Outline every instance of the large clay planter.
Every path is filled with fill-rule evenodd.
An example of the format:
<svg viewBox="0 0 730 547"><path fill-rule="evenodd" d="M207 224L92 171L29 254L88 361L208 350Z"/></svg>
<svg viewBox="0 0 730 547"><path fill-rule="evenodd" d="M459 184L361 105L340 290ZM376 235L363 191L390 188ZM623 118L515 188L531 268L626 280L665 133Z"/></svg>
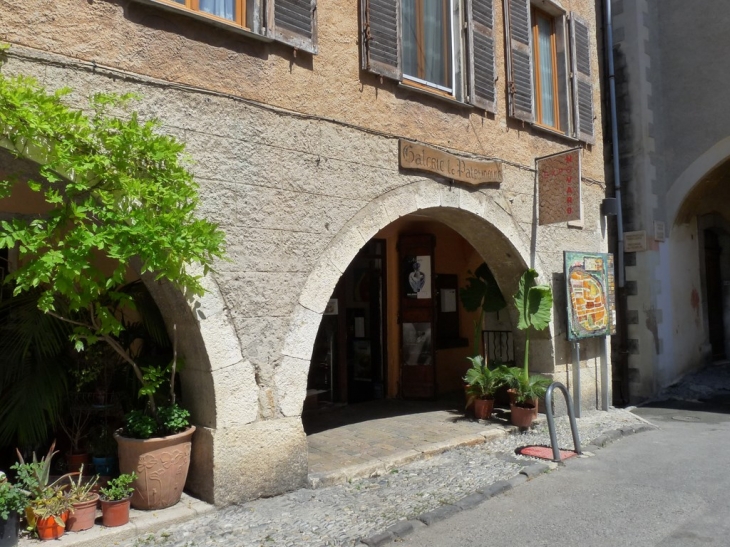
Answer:
<svg viewBox="0 0 730 547"><path fill-rule="evenodd" d="M0 547L15 547L18 543L19 520L18 513L14 512L10 512L7 520L0 519Z"/></svg>
<svg viewBox="0 0 730 547"><path fill-rule="evenodd" d="M537 419L538 415L539 403L539 399L535 398L528 402L534 406L533 410L533 419ZM512 406L515 404L516 392L512 389L508 390L510 406Z"/></svg>
<svg viewBox="0 0 730 547"><path fill-rule="evenodd" d="M112 501L101 499L102 523L105 527L117 527L129 523L130 501L129 497L122 500Z"/></svg>
<svg viewBox="0 0 730 547"><path fill-rule="evenodd" d="M515 404L510 404L511 412L511 422L512 424L521 428L527 428L531 426L535 416L534 408L530 407L522 407Z"/></svg>
<svg viewBox="0 0 730 547"><path fill-rule="evenodd" d="M38 535L41 540L50 540L57 539L63 535L65 531L65 526L60 526L53 517L42 519L40 518L36 520L36 528ZM66 523L69 513L67 510L60 517L63 523Z"/></svg>
<svg viewBox="0 0 730 547"><path fill-rule="evenodd" d="M138 478L131 484L135 489L130 503L135 509L154 510L170 507L179 501L187 478L190 460L192 436L196 428L192 425L188 430L174 435L143 440L123 437L118 432L114 435L118 443L120 472L128 474L136 473Z"/></svg>
<svg viewBox="0 0 730 547"><path fill-rule="evenodd" d="M474 410L476 418L482 420L488 420L491 416L494 406L494 399L475 399L474 404Z"/></svg>
<svg viewBox="0 0 730 547"><path fill-rule="evenodd" d="M66 530L70 532L78 532L87 530L93 527L95 523L97 503L99 499L99 494L94 494L92 499L88 501L79 503L74 503L73 506L74 511L70 514L66 523Z"/></svg>

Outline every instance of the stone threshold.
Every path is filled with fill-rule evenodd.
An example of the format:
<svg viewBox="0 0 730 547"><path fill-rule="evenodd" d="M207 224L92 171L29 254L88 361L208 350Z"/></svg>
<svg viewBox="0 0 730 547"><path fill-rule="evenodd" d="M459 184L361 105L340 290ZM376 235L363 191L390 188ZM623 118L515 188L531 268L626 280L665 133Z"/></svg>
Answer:
<svg viewBox="0 0 730 547"><path fill-rule="evenodd" d="M380 476L388 473L391 469L405 465L414 461L425 459L458 447L479 445L520 432L520 428L510 425L480 420L480 423L488 424L484 430L473 434L462 435L443 441L427 443L413 449L406 450L378 458L373 458L370 462L344 467L333 471L310 473L308 477L308 486L313 489L322 488L343 484L358 479ZM540 415L537 419L533 421L532 428L540 426L547 422L544 415Z"/></svg>
<svg viewBox="0 0 730 547"><path fill-rule="evenodd" d="M48 543L55 546L94 547L117 544L155 533L174 524L188 521L193 518L214 511L215 507L183 493L180 502L173 506L165 509L154 511L142 511L131 509L130 514L130 523L119 527L108 528L101 525L101 511L97 511L97 524L89 530L73 533L66 533L60 538L51 542L45 542L32 538L23 538L19 540L19 547L35 547Z"/></svg>

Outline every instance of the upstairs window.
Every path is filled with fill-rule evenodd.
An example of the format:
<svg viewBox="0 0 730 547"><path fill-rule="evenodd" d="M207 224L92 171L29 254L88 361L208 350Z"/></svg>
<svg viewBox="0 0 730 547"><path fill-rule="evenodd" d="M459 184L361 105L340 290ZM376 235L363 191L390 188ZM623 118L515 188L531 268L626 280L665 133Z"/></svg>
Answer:
<svg viewBox="0 0 730 547"><path fill-rule="evenodd" d="M506 60L508 76L508 114L515 118L590 143L594 143L593 85L591 74L590 42L588 24L574 13L568 14L557 5L544 0L533 6L531 0L504 0L505 18Z"/></svg>
<svg viewBox="0 0 730 547"><path fill-rule="evenodd" d="M496 112L493 0L361 0L361 66L363 70L467 103L491 112Z"/></svg>
<svg viewBox="0 0 730 547"><path fill-rule="evenodd" d="M452 65L453 53L451 27L451 2L447 0L402 0L402 58L404 79L420 84L429 85L446 92L452 93Z"/></svg>
<svg viewBox="0 0 730 547"><path fill-rule="evenodd" d="M297 50L305 51L313 54L317 54L317 20L316 16L317 0L135 0L142 3L149 4L180 13L186 13L191 16L264 41L277 41L288 45Z"/></svg>

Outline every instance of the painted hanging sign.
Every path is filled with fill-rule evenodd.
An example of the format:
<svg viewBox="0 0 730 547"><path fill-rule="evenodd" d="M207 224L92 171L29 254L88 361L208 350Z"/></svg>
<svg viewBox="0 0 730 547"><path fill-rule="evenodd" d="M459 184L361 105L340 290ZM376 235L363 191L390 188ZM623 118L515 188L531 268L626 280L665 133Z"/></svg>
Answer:
<svg viewBox="0 0 730 547"><path fill-rule="evenodd" d="M613 254L565 251L564 256L567 302L568 340L575 341L586 338L616 334L615 288L613 258Z"/></svg>
<svg viewBox="0 0 730 547"><path fill-rule="evenodd" d="M581 220L582 216L581 185L581 162L580 149L573 150L536 159L536 165L538 177L539 212L539 224L542 225Z"/></svg>
<svg viewBox="0 0 730 547"><path fill-rule="evenodd" d="M429 172L457 181L477 185L502 182L502 163L491 161L479 161L461 158L454 155L435 148L411 142L401 139L399 143L399 164L402 169L411 169Z"/></svg>

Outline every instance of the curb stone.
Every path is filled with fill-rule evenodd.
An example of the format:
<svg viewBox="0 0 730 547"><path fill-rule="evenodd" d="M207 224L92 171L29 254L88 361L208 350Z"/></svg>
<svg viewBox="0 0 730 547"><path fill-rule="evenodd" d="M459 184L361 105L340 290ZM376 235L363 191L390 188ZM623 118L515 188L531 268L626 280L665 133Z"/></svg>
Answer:
<svg viewBox="0 0 730 547"><path fill-rule="evenodd" d="M429 526L435 523L446 519L461 511L473 508L485 501L497 495L501 494L538 476L558 468L547 463L536 462L523 467L519 474L507 480L501 480L478 490L473 494L465 497L452 504L448 504L418 516L416 520L402 521L388 528L383 532L361 539L358 546L379 547L413 532L415 527ZM655 425L647 423L635 426L628 426L621 429L609 430L592 441L582 450L583 454L594 456L594 452L625 436L658 429ZM509 453L495 455L503 461L522 464L524 460L519 460ZM590 448L590 451L584 450Z"/></svg>

